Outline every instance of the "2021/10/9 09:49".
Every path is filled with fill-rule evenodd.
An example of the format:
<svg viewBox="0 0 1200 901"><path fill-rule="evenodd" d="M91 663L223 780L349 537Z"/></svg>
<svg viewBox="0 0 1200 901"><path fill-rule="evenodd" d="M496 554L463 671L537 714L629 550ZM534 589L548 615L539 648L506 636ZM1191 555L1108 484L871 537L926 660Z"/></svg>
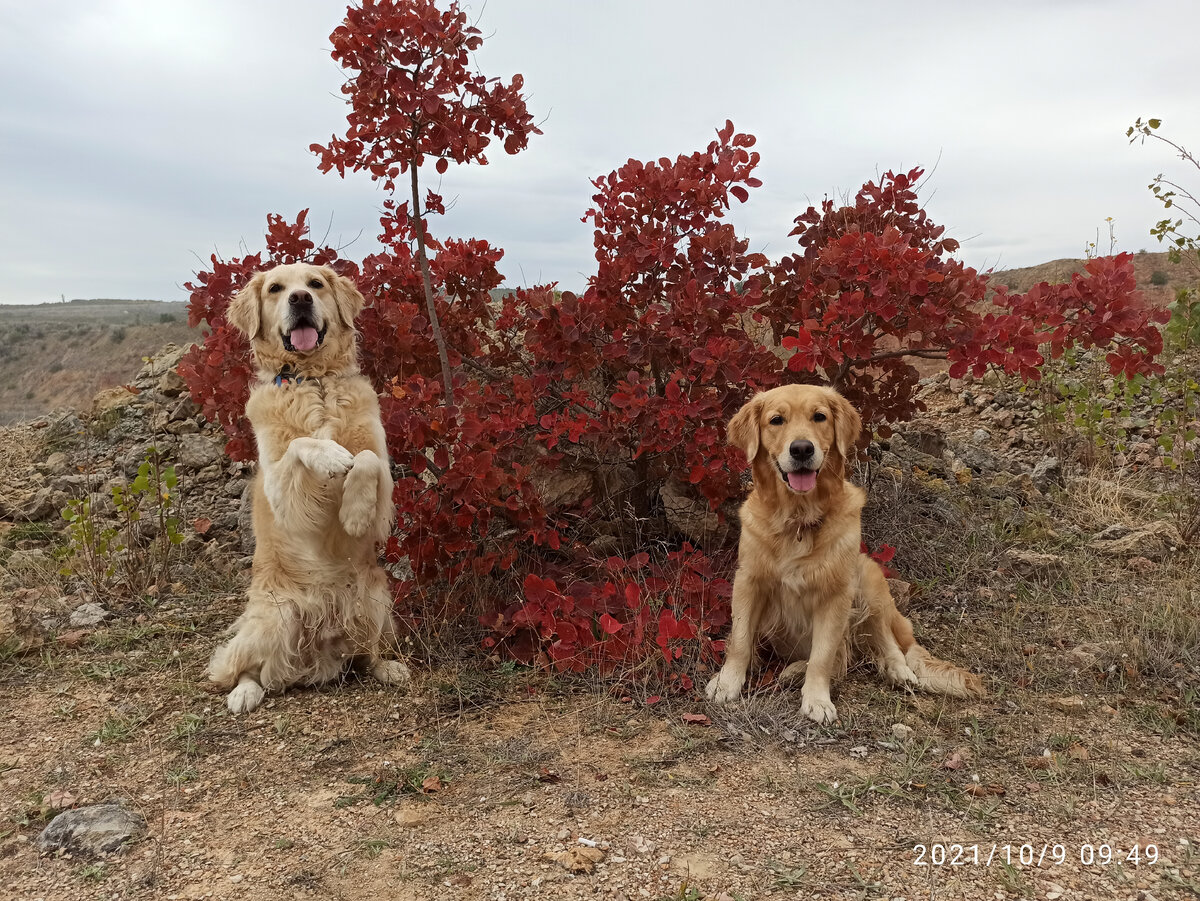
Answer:
<svg viewBox="0 0 1200 901"><path fill-rule="evenodd" d="M1123 863L1134 866L1153 865L1159 861L1159 851L1155 844L1134 845L1126 851L1105 843L1097 844L1085 843L1078 846L1078 855L1072 855L1066 845L1057 843L1037 846L1029 843L1019 845L1005 844L980 845L931 843L914 845L913 849L915 856L913 866L989 866L997 864L1029 866L1060 865L1075 861L1084 866L1105 866L1115 863Z"/></svg>

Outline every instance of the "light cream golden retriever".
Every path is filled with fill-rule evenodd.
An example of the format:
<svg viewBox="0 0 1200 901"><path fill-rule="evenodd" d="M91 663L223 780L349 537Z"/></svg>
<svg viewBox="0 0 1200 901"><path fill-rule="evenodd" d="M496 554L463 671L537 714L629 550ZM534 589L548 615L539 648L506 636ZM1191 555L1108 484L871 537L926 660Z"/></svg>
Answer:
<svg viewBox="0 0 1200 901"><path fill-rule="evenodd" d="M864 490L845 481L846 461L861 432L861 419L851 405L833 389L792 384L755 395L729 422L728 441L744 450L752 466L753 490L740 509L741 529L738 564L733 587L731 632L722 669L707 685L707 696L720 704L738 699L759 640L765 638L779 655L790 662L780 677L787 680L804 674L801 711L817 723L831 723L838 715L830 696L831 680L844 672L851 652L866 653L890 683L961 697L980 697L984 692L978 676L931 656L914 638L911 622L896 609L881 566L860 551Z"/></svg>
<svg viewBox="0 0 1200 901"><path fill-rule="evenodd" d="M386 539L393 516L392 481L376 393L358 369L354 320L364 301L353 282L325 267L291 263L255 275L229 305L227 320L250 339L258 374L245 409L256 437L259 467L254 489L253 522L256 544L247 608L231 629L232 638L215 650L207 670L211 680L229 691L226 704L234 714L254 710L267 694L298 684L316 685L337 677L347 662L362 661L374 677L387 685L408 682L410 672L402 662L381 659L395 637L386 575L377 560L376 542Z"/></svg>

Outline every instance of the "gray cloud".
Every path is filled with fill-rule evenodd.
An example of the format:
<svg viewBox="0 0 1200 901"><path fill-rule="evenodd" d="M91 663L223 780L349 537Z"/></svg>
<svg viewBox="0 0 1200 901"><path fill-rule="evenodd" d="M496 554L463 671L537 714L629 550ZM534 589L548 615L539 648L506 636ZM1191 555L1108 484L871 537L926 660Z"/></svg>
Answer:
<svg viewBox="0 0 1200 901"><path fill-rule="evenodd" d="M709 0L505 1L472 7L488 39L477 60L485 73L506 78L520 70L545 133L515 158L497 150L487 167L461 167L427 183L458 202L438 232L486 238L507 251L501 267L511 282L553 280L577 288L594 267L590 228L578 220L591 203L589 179L634 158L672 156L704 146L726 118L758 136L764 186L731 214L754 248L776 256L790 251L793 217L828 193L849 192L885 169L939 162L926 190L929 212L965 243L961 254L971 266L1017 266L1078 254L1112 215L1121 249L1154 248L1147 231L1160 212L1144 187L1153 175L1179 165L1161 147L1128 147L1122 132L1137 116L1159 115L1174 138L1200 150L1200 97L1188 44L1170 37L1197 31L1200 9L1188 2L963 4L951 2L816 4L771 0L741 6ZM6 29L0 37L0 77L9 88L0 101L0 302L31 302L76 296L185 297L180 286L213 250L226 257L260 249L266 214L310 208L314 230L341 244L361 233L349 255L371 252L382 194L366 177L320 175L306 147L344 129L341 70L329 58L327 36L340 20L340 5L316 0L186 0L153 4L123 0L55 0L40 4L6 4Z"/></svg>

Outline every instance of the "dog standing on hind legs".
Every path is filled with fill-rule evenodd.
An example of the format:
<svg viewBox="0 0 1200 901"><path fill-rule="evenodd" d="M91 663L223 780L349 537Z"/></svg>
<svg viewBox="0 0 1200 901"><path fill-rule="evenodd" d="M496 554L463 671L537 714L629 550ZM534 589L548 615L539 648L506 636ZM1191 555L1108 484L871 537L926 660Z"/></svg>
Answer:
<svg viewBox="0 0 1200 901"><path fill-rule="evenodd" d="M883 676L894 685L966 698L985 694L978 676L930 655L914 638L911 622L896 609L880 565L861 552L861 515L866 492L845 480L846 462L861 433L861 419L852 405L831 388L791 384L756 395L729 421L728 442L744 450L752 468L754 488L740 509L741 532L732 601L732 623L723 668L705 687L708 698L722 704L738 699L759 640L764 637L788 664L781 674L781 681L803 676L801 712L818 723L832 722L838 714L829 694L834 677L843 674L852 652L866 653Z"/></svg>
<svg viewBox="0 0 1200 901"><path fill-rule="evenodd" d="M226 702L233 714L255 710L266 694L297 685L317 685L338 677L348 662L363 662L373 677L386 684L408 683L410 673L403 662L383 659L383 651L396 645L388 580L377 558L376 543L387 538L393 517L392 480L376 393L358 368L354 321L364 299L351 281L328 268L300 263L280 266L255 275L230 304L226 319L250 340L258 375L246 406L259 451L253 498L253 525L256 543L247 607L231 629L232 637L214 651L208 669L209 679L229 691Z"/></svg>

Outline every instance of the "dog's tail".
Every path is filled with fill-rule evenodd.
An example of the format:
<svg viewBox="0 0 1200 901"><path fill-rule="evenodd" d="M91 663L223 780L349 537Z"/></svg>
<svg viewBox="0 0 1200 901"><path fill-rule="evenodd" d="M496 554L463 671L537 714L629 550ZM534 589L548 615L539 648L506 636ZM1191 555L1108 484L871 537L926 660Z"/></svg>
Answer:
<svg viewBox="0 0 1200 901"><path fill-rule="evenodd" d="M980 679L977 675L953 664L935 657L915 640L911 622L896 610L892 622L892 630L904 654L906 662L917 678L919 687L930 692L968 699L982 697L986 693Z"/></svg>

